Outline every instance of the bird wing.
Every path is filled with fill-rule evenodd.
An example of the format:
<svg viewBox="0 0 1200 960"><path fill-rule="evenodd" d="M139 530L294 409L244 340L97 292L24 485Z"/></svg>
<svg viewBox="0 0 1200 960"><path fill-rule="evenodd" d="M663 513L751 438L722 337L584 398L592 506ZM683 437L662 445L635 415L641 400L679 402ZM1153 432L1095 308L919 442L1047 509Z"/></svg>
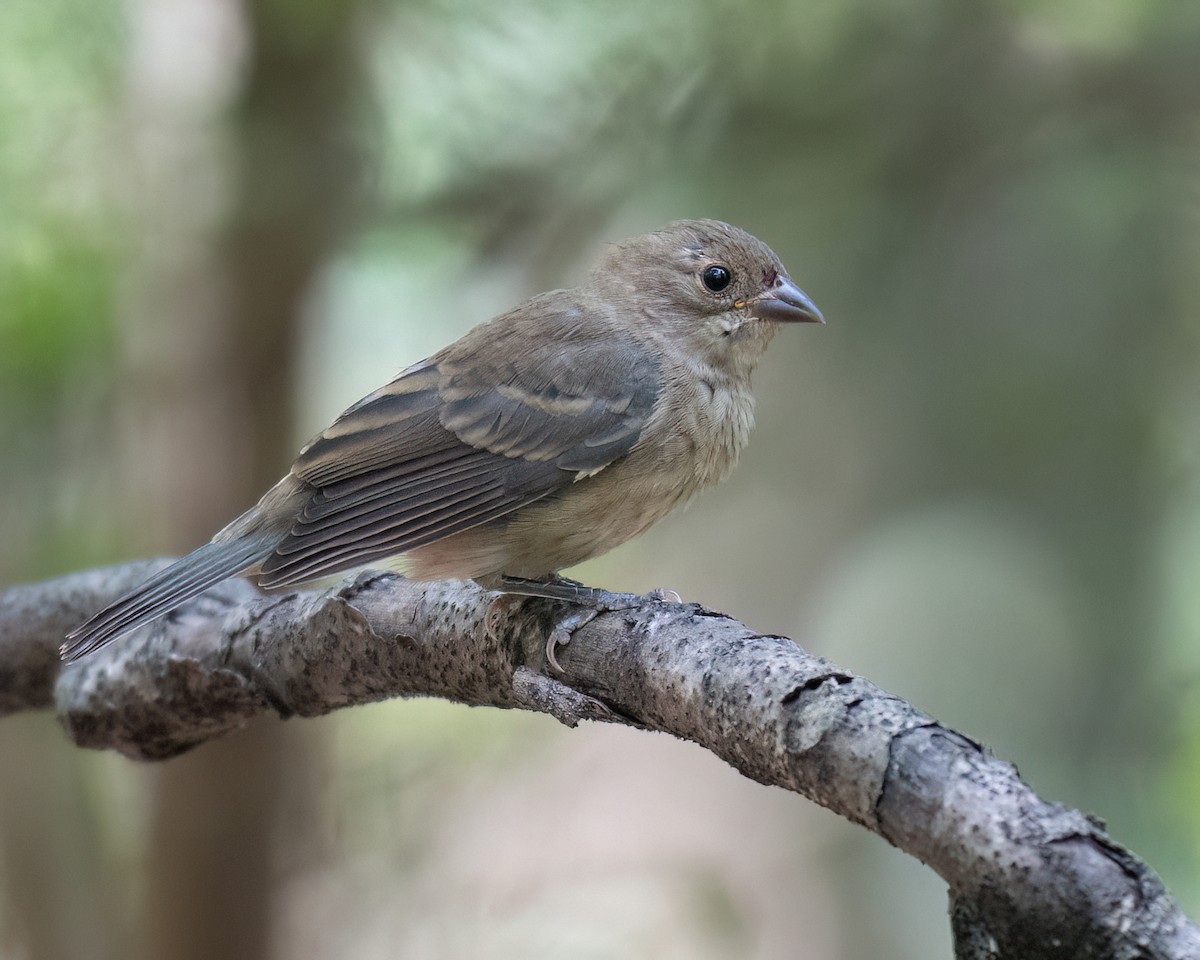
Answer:
<svg viewBox="0 0 1200 960"><path fill-rule="evenodd" d="M578 309L553 293L535 299L513 314L484 325L432 358L405 371L393 381L353 406L302 451L291 471L312 490L290 531L260 568L264 587L295 583L404 552L498 518L604 468L636 445L661 389L660 367L642 347L581 328Z"/></svg>

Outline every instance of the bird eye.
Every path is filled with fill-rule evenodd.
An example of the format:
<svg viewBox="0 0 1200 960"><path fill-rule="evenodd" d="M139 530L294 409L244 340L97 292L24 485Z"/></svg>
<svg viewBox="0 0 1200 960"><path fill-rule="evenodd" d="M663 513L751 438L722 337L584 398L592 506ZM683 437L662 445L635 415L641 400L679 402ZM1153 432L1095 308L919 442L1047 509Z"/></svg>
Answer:
<svg viewBox="0 0 1200 960"><path fill-rule="evenodd" d="M720 265L711 265L702 272L701 279L705 287L711 292L718 293L726 289L732 280L732 275L729 269Z"/></svg>

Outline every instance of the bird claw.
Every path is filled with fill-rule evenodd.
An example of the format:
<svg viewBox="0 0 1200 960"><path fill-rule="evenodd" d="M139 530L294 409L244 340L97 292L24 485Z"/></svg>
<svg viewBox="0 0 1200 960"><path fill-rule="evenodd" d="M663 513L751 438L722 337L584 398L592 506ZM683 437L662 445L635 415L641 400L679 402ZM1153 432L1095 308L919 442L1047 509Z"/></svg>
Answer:
<svg viewBox="0 0 1200 960"><path fill-rule="evenodd" d="M551 631L546 643L546 658L549 665L556 671L560 673L564 672L557 660L555 653L557 647L567 645L576 631L609 610L597 608L579 610L569 615L557 623Z"/></svg>
<svg viewBox="0 0 1200 960"><path fill-rule="evenodd" d="M490 601L484 614L484 628L486 637L493 642L498 642L501 638L501 620L508 616L514 606L518 606L524 598L517 596L501 594Z"/></svg>
<svg viewBox="0 0 1200 960"><path fill-rule="evenodd" d="M565 672L557 660L555 653L555 648L561 645L564 646L571 640L571 634L556 627L550 634L547 641L545 652L547 662L554 671L561 673Z"/></svg>
<svg viewBox="0 0 1200 960"><path fill-rule="evenodd" d="M628 609L634 606L640 598L636 595L617 594L601 591L592 608L578 610L560 621L551 631L546 644L546 660L553 669L560 673L564 672L558 662L555 653L558 647L567 645L576 631L603 614ZM682 598L675 590L656 588L645 595L645 599L675 603L682 603Z"/></svg>
<svg viewBox="0 0 1200 960"><path fill-rule="evenodd" d="M634 594L614 593L558 577L542 580L502 577L496 587L503 593L492 601L485 615L485 628L490 638L498 639L498 619L506 612L510 604L519 603L526 597L537 597L584 606L565 617L554 626L547 639L545 650L546 661L553 670L560 673L564 672L556 657L556 649L567 645L575 632L602 614L630 609L643 600L678 603L683 601L678 592L662 588L654 589L643 597Z"/></svg>

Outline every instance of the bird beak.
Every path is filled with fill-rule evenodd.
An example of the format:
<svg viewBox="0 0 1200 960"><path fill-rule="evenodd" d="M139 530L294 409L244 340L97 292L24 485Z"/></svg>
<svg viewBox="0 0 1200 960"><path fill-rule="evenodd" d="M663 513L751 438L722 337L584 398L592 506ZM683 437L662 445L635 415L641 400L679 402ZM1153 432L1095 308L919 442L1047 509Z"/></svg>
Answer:
<svg viewBox="0 0 1200 960"><path fill-rule="evenodd" d="M825 323L824 317L808 296L791 280L780 275L772 288L755 297L736 305L746 307L755 318L780 322L808 322Z"/></svg>

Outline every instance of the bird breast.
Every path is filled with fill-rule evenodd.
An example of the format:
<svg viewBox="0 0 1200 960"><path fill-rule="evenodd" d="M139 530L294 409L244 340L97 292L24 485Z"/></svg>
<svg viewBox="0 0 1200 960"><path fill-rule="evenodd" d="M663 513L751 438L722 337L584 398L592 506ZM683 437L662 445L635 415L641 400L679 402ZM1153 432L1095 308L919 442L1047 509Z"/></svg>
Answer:
<svg viewBox="0 0 1200 960"><path fill-rule="evenodd" d="M520 575L541 576L547 559L553 560L553 571L589 559L633 538L672 511L686 504L696 493L721 481L732 469L753 425L753 398L748 389L702 379L692 379L668 385L675 401L663 404L644 431L644 437L626 457L592 477L582 478L554 499L558 502L533 505L509 524L515 564L525 570Z"/></svg>
<svg viewBox="0 0 1200 960"><path fill-rule="evenodd" d="M691 401L680 406L681 421L675 431L689 444L684 456L690 456L695 466L696 477L689 495L723 480L736 464L741 451L747 442L754 423L754 399L748 384L723 378L696 377L685 388L692 393Z"/></svg>

